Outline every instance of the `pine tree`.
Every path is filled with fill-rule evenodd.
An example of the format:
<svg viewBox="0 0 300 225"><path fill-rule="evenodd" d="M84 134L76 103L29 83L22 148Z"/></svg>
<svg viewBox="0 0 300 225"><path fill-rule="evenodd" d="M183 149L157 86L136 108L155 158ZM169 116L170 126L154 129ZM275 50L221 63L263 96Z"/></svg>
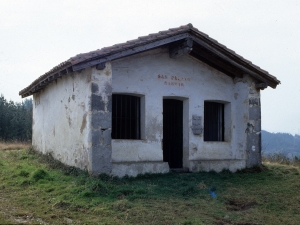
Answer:
<svg viewBox="0 0 300 225"><path fill-rule="evenodd" d="M9 141L17 140L18 141L27 141L31 140L32 134L32 99L25 99L25 101L21 103L15 103L12 101L7 101L1 93L0 98L0 140Z"/></svg>

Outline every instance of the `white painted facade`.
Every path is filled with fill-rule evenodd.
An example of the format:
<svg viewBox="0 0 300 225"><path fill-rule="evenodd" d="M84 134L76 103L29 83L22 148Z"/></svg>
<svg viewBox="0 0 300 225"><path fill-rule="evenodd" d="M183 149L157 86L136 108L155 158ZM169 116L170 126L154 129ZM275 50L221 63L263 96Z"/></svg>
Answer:
<svg viewBox="0 0 300 225"><path fill-rule="evenodd" d="M193 172L228 169L235 171L246 167L247 159L250 152L247 140L249 132L259 136L260 130L260 118L251 120L249 113L251 105L249 101L250 96L260 99L259 90L255 89L254 80L249 76L245 75L243 79L234 79L190 56L184 56L174 59L170 58L168 48L160 48L109 62L103 70L98 70L94 67L85 69L79 73L75 72L65 76L49 85L42 91L34 95L33 123L33 147L44 153L50 153L65 164L88 170L92 173L106 172L113 175L122 176L126 175L135 176L140 173L169 172L168 162L163 162L162 140L163 136L163 99L173 98L183 101L183 166ZM111 127L94 127L95 115L110 115L109 102L112 94L129 94L141 96L141 140L111 140L106 136L111 132ZM225 142L207 142L203 141L203 135L194 135L192 131L192 115L201 116L203 124L204 104L207 100L225 103ZM260 151L260 141L251 144L251 151ZM95 96L101 98L104 103L95 110ZM255 128L249 131L248 123L252 124ZM96 164L106 164L104 170ZM94 145L95 139L99 141L99 145ZM96 89L92 91L92 85L97 85Z"/></svg>
<svg viewBox="0 0 300 225"><path fill-rule="evenodd" d="M91 69L88 69L79 73L75 73L69 76L64 76L56 82L52 82L43 90L33 96L33 136L32 141L33 147L45 154L49 154L50 153L57 159L68 165L76 166L82 169L87 169L89 164L88 160L90 125L90 116L89 112L90 104L90 95Z"/></svg>
<svg viewBox="0 0 300 225"><path fill-rule="evenodd" d="M252 81L250 76L238 82L230 77L200 61L190 56L185 56L175 59L169 58L169 53L167 48L162 48L122 59L112 62L112 71L113 75L112 79L113 93L119 93L136 94L145 97L145 124L144 134L141 140L112 140L112 162L149 162L156 161L161 162L163 158L162 142L163 136L163 98L171 98L182 100L184 104L183 126L183 167L187 167L190 171L211 170L221 171L223 169L229 169L233 171L246 167L246 141L247 135L245 131L247 127L249 107L249 90L256 90L251 87ZM205 100L211 100L225 103L225 142L203 142L203 135L194 135L191 128L192 124L192 115L199 115L203 117Z"/></svg>

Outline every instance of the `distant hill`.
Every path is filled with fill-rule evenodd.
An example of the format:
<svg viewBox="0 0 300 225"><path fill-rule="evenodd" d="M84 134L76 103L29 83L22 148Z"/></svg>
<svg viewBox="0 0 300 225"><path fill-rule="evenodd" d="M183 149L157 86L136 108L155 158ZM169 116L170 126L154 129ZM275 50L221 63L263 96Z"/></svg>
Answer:
<svg viewBox="0 0 300 225"><path fill-rule="evenodd" d="M300 135L294 135L287 133L272 133L262 130L262 155L267 156L267 155L271 155L275 153L282 153L288 157L293 157L295 156L300 157Z"/></svg>

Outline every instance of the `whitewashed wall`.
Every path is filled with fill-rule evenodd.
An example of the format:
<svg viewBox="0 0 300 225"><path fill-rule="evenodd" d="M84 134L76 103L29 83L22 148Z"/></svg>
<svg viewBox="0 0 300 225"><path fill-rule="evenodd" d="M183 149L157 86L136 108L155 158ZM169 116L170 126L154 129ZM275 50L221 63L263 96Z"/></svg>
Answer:
<svg viewBox="0 0 300 225"><path fill-rule="evenodd" d="M87 169L89 165L88 157L90 121L89 106L91 75L91 69L87 69L79 73L75 73L66 75L49 85L43 90L33 96L33 138L32 143L35 148L45 154L49 153L62 162L68 165L76 166L82 169Z"/></svg>

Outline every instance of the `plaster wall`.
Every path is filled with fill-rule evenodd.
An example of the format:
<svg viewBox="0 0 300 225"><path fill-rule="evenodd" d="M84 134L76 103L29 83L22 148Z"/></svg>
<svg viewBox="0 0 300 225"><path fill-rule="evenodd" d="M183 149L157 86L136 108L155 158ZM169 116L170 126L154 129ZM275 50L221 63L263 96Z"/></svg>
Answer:
<svg viewBox="0 0 300 225"><path fill-rule="evenodd" d="M250 77L246 76L241 81L235 80L211 67L204 63L189 56L183 56L175 59L169 58L169 53L167 48L158 49L117 60L112 62L112 93L121 93L136 94L144 97L145 101L144 130L144 134L141 140L112 140L112 163L155 162L163 162L162 142L163 134L163 98L172 98L183 100L184 104L184 128L183 159L184 167L188 167L191 171L208 170L215 168L219 170L226 168L233 170L242 168L246 166L246 146L247 135L245 131L247 128L247 123L249 119L249 86L252 81ZM194 135L192 129L192 115L201 116L203 128L204 100L218 101L225 103L225 125L226 129L224 142L203 142L203 134L198 135ZM223 162L234 162L229 164ZM220 166L211 166L216 164Z"/></svg>
<svg viewBox="0 0 300 225"><path fill-rule="evenodd" d="M68 74L48 85L45 89L38 93L34 94L33 99L33 136L32 143L34 148L45 154L52 154L55 158L68 165L76 166L82 169L88 169L89 165L88 153L90 145L89 141L90 119L90 115L89 111L90 105L90 91L89 87L91 82L91 69L86 69L80 73L76 72L72 74Z"/></svg>

